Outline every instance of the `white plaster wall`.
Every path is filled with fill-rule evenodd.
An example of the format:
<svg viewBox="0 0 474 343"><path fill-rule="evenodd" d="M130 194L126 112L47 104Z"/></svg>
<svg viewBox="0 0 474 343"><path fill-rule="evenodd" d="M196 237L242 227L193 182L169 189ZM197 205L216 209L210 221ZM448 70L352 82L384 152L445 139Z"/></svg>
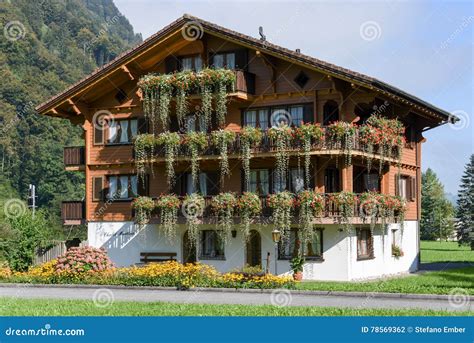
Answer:
<svg viewBox="0 0 474 343"><path fill-rule="evenodd" d="M369 278L416 270L418 226L417 222L406 221L401 245L405 255L398 259L391 256L391 230L393 226L389 226L386 232L384 249L382 249L382 238L378 228L374 234L374 259L365 261L357 261L357 251L355 234L350 238L336 225L322 225L317 227L323 227L323 261L308 261L304 268L304 279L345 281L355 279ZM178 261L182 261L182 238L186 230L184 225L177 225L177 236L174 243L170 243L160 234L159 225L147 225L141 229L132 222L89 222L88 227L88 239L91 246L105 248L114 263L118 266L127 266L139 263L141 252L176 252ZM200 260L201 262L214 266L218 271L223 272L242 267L246 260L246 248L238 229L236 238L229 237L225 249L225 260ZM272 225L252 227L259 230L262 239L261 252L262 267L267 268L267 252L271 253L269 269L270 273L275 273L275 247L271 237ZM277 260L277 274L291 274L288 260ZM203 225L201 229L216 229L211 225Z"/></svg>

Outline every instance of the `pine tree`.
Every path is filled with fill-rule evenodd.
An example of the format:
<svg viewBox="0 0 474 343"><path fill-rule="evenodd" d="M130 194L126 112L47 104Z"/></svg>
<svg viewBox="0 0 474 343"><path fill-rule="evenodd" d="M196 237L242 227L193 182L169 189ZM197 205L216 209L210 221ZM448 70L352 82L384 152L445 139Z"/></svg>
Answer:
<svg viewBox="0 0 474 343"><path fill-rule="evenodd" d="M458 192L457 209L457 235L459 244L471 244L471 250L474 250L474 240L472 236L474 233L474 154L472 154L470 158L470 162L466 165L464 174L461 179L460 188Z"/></svg>
<svg viewBox="0 0 474 343"><path fill-rule="evenodd" d="M421 239L429 240L442 239L448 239L452 234L454 230L453 221L454 209L451 203L446 198L444 192L444 187L437 177L434 171L429 168L422 175L421 219L420 228Z"/></svg>

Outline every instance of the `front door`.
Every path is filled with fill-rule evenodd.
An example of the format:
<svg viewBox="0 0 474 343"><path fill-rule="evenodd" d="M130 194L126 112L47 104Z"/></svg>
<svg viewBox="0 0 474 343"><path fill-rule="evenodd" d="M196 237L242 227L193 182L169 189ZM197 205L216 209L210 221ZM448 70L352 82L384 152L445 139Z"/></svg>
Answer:
<svg viewBox="0 0 474 343"><path fill-rule="evenodd" d="M188 232L189 231L186 231L183 236L183 263L192 263L196 262L196 248L195 246L191 246L189 237Z"/></svg>
<svg viewBox="0 0 474 343"><path fill-rule="evenodd" d="M260 233L254 230L251 230L249 239L246 244L246 264L250 266L261 266L261 238Z"/></svg>

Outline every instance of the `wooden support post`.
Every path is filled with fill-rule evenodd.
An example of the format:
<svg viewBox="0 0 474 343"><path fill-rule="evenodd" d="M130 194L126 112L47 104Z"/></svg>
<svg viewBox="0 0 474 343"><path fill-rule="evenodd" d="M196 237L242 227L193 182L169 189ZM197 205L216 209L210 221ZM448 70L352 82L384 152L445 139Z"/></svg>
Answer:
<svg viewBox="0 0 474 343"><path fill-rule="evenodd" d="M341 172L342 186L342 190L345 191L352 192L353 190L353 165L347 165L342 161L340 162L344 164L343 165Z"/></svg>

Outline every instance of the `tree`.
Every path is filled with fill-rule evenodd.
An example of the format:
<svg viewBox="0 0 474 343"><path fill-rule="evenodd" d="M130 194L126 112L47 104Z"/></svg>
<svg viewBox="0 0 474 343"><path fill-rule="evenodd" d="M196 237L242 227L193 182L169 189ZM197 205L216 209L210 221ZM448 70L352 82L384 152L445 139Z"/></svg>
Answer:
<svg viewBox="0 0 474 343"><path fill-rule="evenodd" d="M454 213L454 209L451 203L446 198L444 192L444 187L437 177L434 171L429 168L422 175L421 219L420 226L421 239L429 240L442 239L446 240L451 236L454 231L453 219Z"/></svg>
<svg viewBox="0 0 474 343"><path fill-rule="evenodd" d="M472 236L474 233L474 154L472 154L470 158L470 162L467 163L464 173L461 179L461 182L458 194L456 217L457 219L457 236L459 244L471 244L471 250L474 250L474 240Z"/></svg>

